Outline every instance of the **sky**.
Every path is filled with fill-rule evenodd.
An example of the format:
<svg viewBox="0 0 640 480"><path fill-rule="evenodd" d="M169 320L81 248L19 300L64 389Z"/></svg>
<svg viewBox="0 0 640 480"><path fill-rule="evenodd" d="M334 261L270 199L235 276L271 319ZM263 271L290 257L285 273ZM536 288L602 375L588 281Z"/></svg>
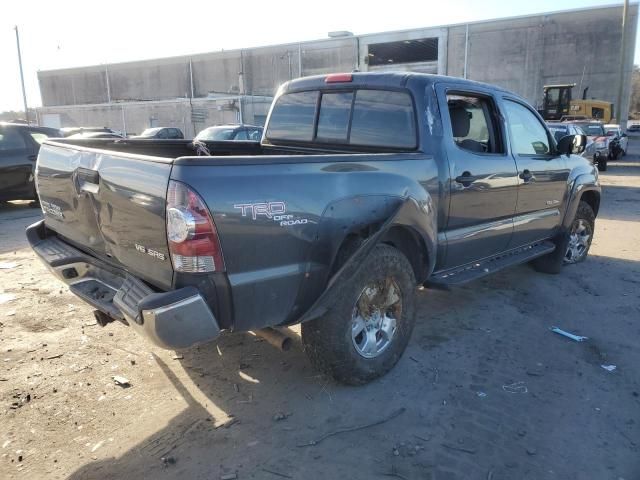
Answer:
<svg viewBox="0 0 640 480"><path fill-rule="evenodd" d="M434 26L611 4L617 3L611 0L538 0L534 2L506 2L502 0L450 0L446 2L430 0L397 0L382 7L380 3L370 0L366 2L327 0L311 3L290 0L201 1L190 0L172 1L111 0L105 3L86 0L6 0L1 7L0 27L0 111L23 109L14 26L19 28L28 105L33 108L41 105L36 71L42 70L119 62L325 38L330 31L346 30L358 34ZM640 48L636 46L636 63L640 63Z"/></svg>

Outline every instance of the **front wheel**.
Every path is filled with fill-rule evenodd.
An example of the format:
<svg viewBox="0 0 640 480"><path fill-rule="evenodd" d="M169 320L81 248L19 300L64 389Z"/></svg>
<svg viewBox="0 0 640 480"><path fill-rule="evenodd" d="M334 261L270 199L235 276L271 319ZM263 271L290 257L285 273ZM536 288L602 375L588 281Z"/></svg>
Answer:
<svg viewBox="0 0 640 480"><path fill-rule="evenodd" d="M536 270L546 273L559 273L564 265L579 263L585 260L589 251L593 237L595 226L595 215L590 205L584 201L580 201L575 215L569 230L558 237L555 241L556 245L556 249L551 253L535 259L532 263Z"/></svg>
<svg viewBox="0 0 640 480"><path fill-rule="evenodd" d="M602 156L598 159L597 164L598 171L607 171L607 168L608 160L606 157Z"/></svg>
<svg viewBox="0 0 640 480"><path fill-rule="evenodd" d="M416 282L413 270L406 257L392 246L382 244L375 247L358 272L340 293L331 309L322 317L302 324L301 331L304 348L314 366L340 382L353 385L361 385L385 374L395 365L405 350L415 323L414 315Z"/></svg>

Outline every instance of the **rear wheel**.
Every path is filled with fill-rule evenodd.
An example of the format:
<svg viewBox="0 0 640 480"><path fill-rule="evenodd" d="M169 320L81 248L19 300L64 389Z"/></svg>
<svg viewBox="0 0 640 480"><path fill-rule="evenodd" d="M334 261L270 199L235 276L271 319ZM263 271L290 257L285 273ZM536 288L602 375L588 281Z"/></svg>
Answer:
<svg viewBox="0 0 640 480"><path fill-rule="evenodd" d="M330 311L322 317L302 324L301 330L304 347L313 365L343 383L357 385L366 383L387 373L397 362L406 348L415 322L414 313L416 283L413 270L406 257L396 249L387 245L377 245L358 272L340 294Z"/></svg>

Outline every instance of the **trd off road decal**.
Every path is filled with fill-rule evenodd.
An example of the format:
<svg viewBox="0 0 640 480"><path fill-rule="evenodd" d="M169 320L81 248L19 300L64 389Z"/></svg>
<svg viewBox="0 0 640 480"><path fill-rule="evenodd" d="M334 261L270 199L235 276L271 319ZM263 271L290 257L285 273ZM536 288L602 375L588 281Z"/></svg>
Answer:
<svg viewBox="0 0 640 480"><path fill-rule="evenodd" d="M234 208L240 210L242 217L250 217L254 220L256 220L260 217L264 217L277 223L281 226L288 226L306 224L310 222L305 218L296 218L294 215L286 213L286 202L276 201L275 202L234 204Z"/></svg>

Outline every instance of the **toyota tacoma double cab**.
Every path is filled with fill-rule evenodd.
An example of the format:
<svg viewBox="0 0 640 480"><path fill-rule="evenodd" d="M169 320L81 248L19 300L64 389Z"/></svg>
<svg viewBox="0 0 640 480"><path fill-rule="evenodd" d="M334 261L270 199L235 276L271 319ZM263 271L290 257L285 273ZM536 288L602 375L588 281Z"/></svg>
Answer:
<svg viewBox="0 0 640 480"><path fill-rule="evenodd" d="M38 159L35 179L45 219L29 227L26 234L33 249L70 290L94 307L101 324L118 319L163 348L178 349L215 340L222 332L252 331L301 323L302 343L313 364L343 383L363 384L389 371L403 354L414 326L415 300L417 287L449 289L518 263L531 262L538 271L553 273L588 256L600 202L598 171L581 154L586 141L585 135L568 135L556 141L538 113L524 99L501 88L455 78L412 73L352 73L300 78L282 85L273 102L261 142L118 139L61 139L44 141Z"/></svg>

